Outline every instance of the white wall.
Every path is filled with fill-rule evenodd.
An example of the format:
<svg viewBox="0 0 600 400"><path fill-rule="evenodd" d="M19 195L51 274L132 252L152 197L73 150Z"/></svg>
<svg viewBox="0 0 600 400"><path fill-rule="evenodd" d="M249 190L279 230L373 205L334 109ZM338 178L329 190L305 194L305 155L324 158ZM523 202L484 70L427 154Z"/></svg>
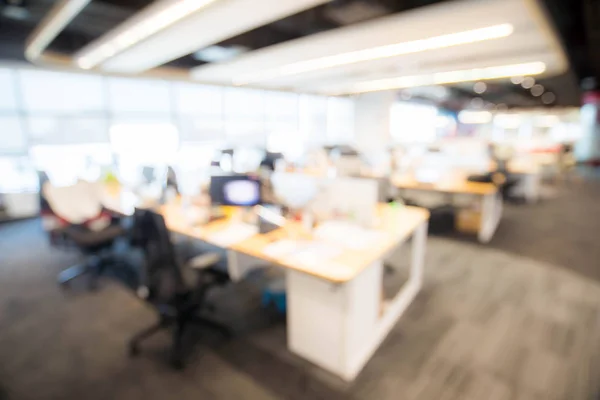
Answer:
<svg viewBox="0 0 600 400"><path fill-rule="evenodd" d="M368 93L357 96L354 101L355 105L354 118L355 143L358 149L366 153L376 153L385 149L391 139L390 132L390 115L391 107L395 98L395 92L386 92Z"/></svg>

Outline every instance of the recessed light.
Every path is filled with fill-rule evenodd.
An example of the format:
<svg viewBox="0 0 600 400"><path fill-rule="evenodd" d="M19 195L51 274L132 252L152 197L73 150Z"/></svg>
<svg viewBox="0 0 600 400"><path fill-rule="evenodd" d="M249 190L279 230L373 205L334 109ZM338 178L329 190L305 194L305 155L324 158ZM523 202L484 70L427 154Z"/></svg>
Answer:
<svg viewBox="0 0 600 400"><path fill-rule="evenodd" d="M541 99L544 104L551 104L555 101L556 97L554 93L550 92L547 92L542 95Z"/></svg>
<svg viewBox="0 0 600 400"><path fill-rule="evenodd" d="M531 94L536 97L537 97L541 96L544 92L544 87L540 84L535 84L530 90Z"/></svg>
<svg viewBox="0 0 600 400"><path fill-rule="evenodd" d="M521 84L523 82L524 78L523 76L514 76L510 79L513 84Z"/></svg>
<svg viewBox="0 0 600 400"><path fill-rule="evenodd" d="M526 89L528 89L532 88L535 84L535 79L529 76L527 77L525 77L521 83L521 86Z"/></svg>
<svg viewBox="0 0 600 400"><path fill-rule="evenodd" d="M473 91L478 94L481 94L485 92L487 88L487 85L483 82L476 82L473 87Z"/></svg>

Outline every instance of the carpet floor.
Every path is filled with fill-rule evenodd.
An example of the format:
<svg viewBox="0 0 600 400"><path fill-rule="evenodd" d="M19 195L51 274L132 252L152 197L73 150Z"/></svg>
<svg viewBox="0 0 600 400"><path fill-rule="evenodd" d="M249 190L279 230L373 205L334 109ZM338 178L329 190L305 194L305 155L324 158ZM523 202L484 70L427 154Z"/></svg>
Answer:
<svg viewBox="0 0 600 400"><path fill-rule="evenodd" d="M238 333L234 339L226 341L205 333L200 334L198 348L185 371L175 372L165 362L169 336L160 334L146 344L140 357L129 359L125 345L132 334L154 321L154 313L122 286L106 278L97 292L88 292L78 285L65 292L56 285L57 272L79 260L75 254L49 246L37 219L0 225L0 400L55 399L290 399L517 400L585 400L598 397L600 368L600 247L596 243L600 225L600 181L575 181L562 184L551 197L535 205L508 206L497 233L489 245L481 245L472 240L429 237L424 288L355 381L349 385L293 355L286 348L286 324L259 308L259 290L250 282L236 284L215 294L218 314L226 316ZM396 271L386 276L386 287L392 288L405 277L407 253L400 248L390 259Z"/></svg>

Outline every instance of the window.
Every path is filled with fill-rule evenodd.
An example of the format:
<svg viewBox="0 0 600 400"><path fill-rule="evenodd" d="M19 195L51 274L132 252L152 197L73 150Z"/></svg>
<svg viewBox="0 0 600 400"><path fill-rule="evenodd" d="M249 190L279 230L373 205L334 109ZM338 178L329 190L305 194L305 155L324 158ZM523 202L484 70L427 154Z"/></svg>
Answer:
<svg viewBox="0 0 600 400"><path fill-rule="evenodd" d="M12 70L6 69L0 69L0 112L5 111L15 111L18 109L15 94L15 88L13 84L14 80L14 74Z"/></svg>
<svg viewBox="0 0 600 400"><path fill-rule="evenodd" d="M0 153L26 153L26 139L20 119L17 115L4 115L0 114Z"/></svg>
<svg viewBox="0 0 600 400"><path fill-rule="evenodd" d="M430 105L417 103L403 102L396 102L391 106L390 121L390 127L392 139L396 142L405 143L427 143L435 141L437 129L437 107Z"/></svg>
<svg viewBox="0 0 600 400"><path fill-rule="evenodd" d="M298 125L300 134L299 136L308 143L319 144L324 144L328 141L324 134L327 129L327 98L313 95L300 95L299 104L299 118Z"/></svg>
<svg viewBox="0 0 600 400"><path fill-rule="evenodd" d="M37 174L26 156L21 156L17 157L0 157L0 175L3 179L0 179L0 193L11 193L34 192L38 190L38 181Z"/></svg>
<svg viewBox="0 0 600 400"><path fill-rule="evenodd" d="M171 99L170 86L168 82L161 80L128 79L124 78L110 78L108 81L108 97L110 110L117 115L128 115L144 113L153 115L170 116L171 112Z"/></svg>
<svg viewBox="0 0 600 400"><path fill-rule="evenodd" d="M103 78L98 76L82 74L42 71L42 70L25 70L19 70L19 79L24 110L31 113L40 112L49 112L63 114L79 114L83 112L97 112L106 110L105 99L102 83Z"/></svg>
<svg viewBox="0 0 600 400"><path fill-rule="evenodd" d="M106 143L103 144L97 143L95 144L48 145L44 144L32 146L30 150L30 158L36 169L46 172L50 180L54 185L61 186L65 186L73 184L79 179L83 179L92 181L97 180L100 176L102 166L111 164L112 158L110 150L110 146Z"/></svg>
<svg viewBox="0 0 600 400"><path fill-rule="evenodd" d="M98 117L75 116L71 117L51 116L39 116L31 116L26 119L26 128L29 133L31 143L36 144L50 144L54 145L61 144L108 143L108 124L106 118Z"/></svg>
<svg viewBox="0 0 600 400"><path fill-rule="evenodd" d="M206 117L210 116L216 119L220 119L223 113L223 88L219 87L179 82L173 84L175 100L175 112L179 115L193 115Z"/></svg>
<svg viewBox="0 0 600 400"><path fill-rule="evenodd" d="M130 119L115 122L110 128L110 141L112 150L118 158L119 177L126 183L134 183L138 180L140 168L147 165L166 165L175 162L179 144L178 131L173 124L159 120L141 120L135 121Z"/></svg>

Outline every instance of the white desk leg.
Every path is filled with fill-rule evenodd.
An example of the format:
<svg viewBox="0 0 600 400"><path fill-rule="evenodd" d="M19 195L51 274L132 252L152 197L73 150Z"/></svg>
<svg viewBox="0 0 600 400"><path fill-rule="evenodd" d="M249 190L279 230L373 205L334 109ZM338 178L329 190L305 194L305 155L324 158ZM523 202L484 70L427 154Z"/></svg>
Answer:
<svg viewBox="0 0 600 400"><path fill-rule="evenodd" d="M351 381L356 377L418 293L422 285L427 228L426 221L413 234L410 278L395 297L383 309L382 297L383 262L378 260L351 281L343 284L333 284L312 276L293 271L287 271L287 319L288 347L294 353L333 373L347 381Z"/></svg>
<svg viewBox="0 0 600 400"><path fill-rule="evenodd" d="M230 249L227 249L227 268L229 276L232 281L236 282L242 279L251 271L255 269L264 267L265 263L260 260L244 254L239 253Z"/></svg>
<svg viewBox="0 0 600 400"><path fill-rule="evenodd" d="M478 239L481 243L487 243L491 240L500 221L502 214L503 207L501 195L498 193L496 194L492 194L484 195L482 199L481 220Z"/></svg>
<svg viewBox="0 0 600 400"><path fill-rule="evenodd" d="M527 174L523 177L524 192L525 198L528 203L534 203L538 201L540 196L540 173L531 173Z"/></svg>

